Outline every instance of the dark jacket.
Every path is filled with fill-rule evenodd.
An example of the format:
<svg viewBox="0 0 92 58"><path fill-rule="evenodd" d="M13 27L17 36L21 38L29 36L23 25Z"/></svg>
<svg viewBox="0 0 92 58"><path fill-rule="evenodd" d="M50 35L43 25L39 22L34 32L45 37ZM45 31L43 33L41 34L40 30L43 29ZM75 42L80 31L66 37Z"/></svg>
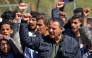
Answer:
<svg viewBox="0 0 92 58"><path fill-rule="evenodd" d="M14 41L12 40L13 39L5 35L1 35L3 36L0 36L0 40L3 39L9 40L7 41L10 43L11 47L11 51L14 57L15 58L24 58L24 57L23 53L21 53L14 43ZM4 55L1 51L0 49L0 57L3 58L1 56L3 55L4 57Z"/></svg>
<svg viewBox="0 0 92 58"><path fill-rule="evenodd" d="M52 18L56 18L60 16L59 15L60 10L59 10L55 8L53 10L52 8L51 16L52 14Z"/></svg>
<svg viewBox="0 0 92 58"><path fill-rule="evenodd" d="M52 51L53 47L52 46L52 42L53 40L48 36L44 36L40 35L34 36L29 37L28 32L28 24L26 23L21 23L20 26L20 33L19 31L20 35L20 41L24 43L25 45L26 46L30 48L38 51L39 57L40 58L50 58ZM66 35L64 35L61 42L60 41L59 51L58 49L59 56L58 54L59 58L81 58L80 48L79 48L78 44L75 39Z"/></svg>

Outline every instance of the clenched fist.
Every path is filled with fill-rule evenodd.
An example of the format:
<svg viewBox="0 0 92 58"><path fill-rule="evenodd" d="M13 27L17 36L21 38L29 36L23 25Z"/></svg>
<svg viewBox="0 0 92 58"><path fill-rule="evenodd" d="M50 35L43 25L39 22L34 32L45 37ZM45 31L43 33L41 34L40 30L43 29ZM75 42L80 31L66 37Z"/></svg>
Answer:
<svg viewBox="0 0 92 58"><path fill-rule="evenodd" d="M32 18L31 14L30 13L26 13L24 14L23 15L23 20L26 21L27 21L31 18Z"/></svg>
<svg viewBox="0 0 92 58"><path fill-rule="evenodd" d="M64 2L58 2L56 5L57 10L58 9L63 7L64 6Z"/></svg>

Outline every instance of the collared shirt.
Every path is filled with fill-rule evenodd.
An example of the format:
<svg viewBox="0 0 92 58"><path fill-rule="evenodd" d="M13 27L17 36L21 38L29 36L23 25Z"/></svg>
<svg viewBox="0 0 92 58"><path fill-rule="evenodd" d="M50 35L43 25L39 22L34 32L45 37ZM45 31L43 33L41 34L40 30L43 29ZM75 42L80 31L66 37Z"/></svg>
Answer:
<svg viewBox="0 0 92 58"><path fill-rule="evenodd" d="M63 34L62 37L59 42L60 43L56 43L54 40L52 46L53 46L52 53L50 58L59 58L58 53L59 47L62 40L63 42Z"/></svg>

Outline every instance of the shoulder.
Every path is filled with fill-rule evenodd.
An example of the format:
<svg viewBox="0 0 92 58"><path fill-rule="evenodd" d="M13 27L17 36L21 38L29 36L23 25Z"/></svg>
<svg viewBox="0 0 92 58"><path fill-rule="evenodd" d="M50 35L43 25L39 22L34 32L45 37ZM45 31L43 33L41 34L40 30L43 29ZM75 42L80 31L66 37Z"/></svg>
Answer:
<svg viewBox="0 0 92 58"><path fill-rule="evenodd" d="M66 44L72 46L70 45L74 46L77 46L78 44L78 43L73 37L66 35L64 35L64 42L66 42Z"/></svg>
<svg viewBox="0 0 92 58"><path fill-rule="evenodd" d="M69 29L65 29L64 33L69 36L73 36L75 34L73 33L71 28L67 28Z"/></svg>

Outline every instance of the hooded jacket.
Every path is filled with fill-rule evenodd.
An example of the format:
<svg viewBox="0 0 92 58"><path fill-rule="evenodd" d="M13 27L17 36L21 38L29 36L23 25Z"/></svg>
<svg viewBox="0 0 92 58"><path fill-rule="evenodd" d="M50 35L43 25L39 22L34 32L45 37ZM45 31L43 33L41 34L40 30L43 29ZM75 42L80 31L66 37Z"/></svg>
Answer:
<svg viewBox="0 0 92 58"><path fill-rule="evenodd" d="M24 57L23 53L21 53L14 43L14 41L12 40L13 39L5 35L1 35L3 36L0 36L0 41L1 39L5 39L10 43L11 47L11 50L14 50L12 51L14 55L14 58L24 58ZM2 57L2 52L0 50L0 58L2 58L1 55Z"/></svg>

